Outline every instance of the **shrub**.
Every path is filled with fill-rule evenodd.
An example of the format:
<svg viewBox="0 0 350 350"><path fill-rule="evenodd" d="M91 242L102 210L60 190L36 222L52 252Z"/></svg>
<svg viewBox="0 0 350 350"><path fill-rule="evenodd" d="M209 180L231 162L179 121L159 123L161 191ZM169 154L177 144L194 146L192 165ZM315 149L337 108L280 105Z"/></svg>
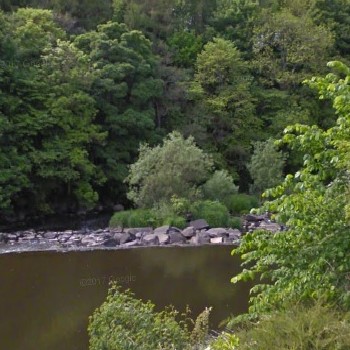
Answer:
<svg viewBox="0 0 350 350"><path fill-rule="evenodd" d="M230 333L224 332L222 332L212 343L211 341L210 348L212 350L233 350L238 349L239 342L239 338L235 335Z"/></svg>
<svg viewBox="0 0 350 350"><path fill-rule="evenodd" d="M164 140L163 144L152 148L146 145L141 146L138 160L130 166L130 172L125 181L129 184L128 198L134 202L137 206L150 208L162 202L170 202L171 197L174 195L185 198L192 198L196 196L198 185L207 179L213 164L212 159L199 148L195 145L193 137L186 139L178 132L173 132Z"/></svg>
<svg viewBox="0 0 350 350"><path fill-rule="evenodd" d="M261 194L265 190L269 188L274 187L283 182L283 170L285 163L285 157L282 152L278 150L274 143L275 142L271 139L263 142L256 142L254 146L254 152L251 159L250 163L248 165L248 169L252 178L254 182L252 189L253 193Z"/></svg>
<svg viewBox="0 0 350 350"><path fill-rule="evenodd" d="M109 227L146 227L151 226L153 227L157 220L153 211L144 209L138 209L136 210L131 210L119 212L115 213L112 217L109 223Z"/></svg>
<svg viewBox="0 0 350 350"><path fill-rule="evenodd" d="M280 350L284 349L303 350L343 350L350 349L350 315L334 311L329 306L324 306L319 302L310 307L299 305L292 306L285 311L280 311L270 314L261 317L257 323L253 323L245 324L245 328L236 333L239 339L239 345L237 349L242 350Z"/></svg>
<svg viewBox="0 0 350 350"><path fill-rule="evenodd" d="M242 219L239 217L230 217L229 220L228 226L231 228L240 229L242 228Z"/></svg>
<svg viewBox="0 0 350 350"><path fill-rule="evenodd" d="M198 201L193 203L191 207L191 212L194 219L205 219L211 227L227 227L229 223L229 213L225 205L219 202L206 200L204 201Z"/></svg>
<svg viewBox="0 0 350 350"><path fill-rule="evenodd" d="M238 187L234 184L233 179L226 170L217 170L212 176L202 187L203 194L205 199L211 200L215 200L220 202L224 202L224 201L228 196L237 193Z"/></svg>
<svg viewBox="0 0 350 350"><path fill-rule="evenodd" d="M152 227L156 224L157 220L152 210L142 209L138 209L136 210L131 210L129 211L130 213L128 221L128 227L145 227L152 226Z"/></svg>
<svg viewBox="0 0 350 350"><path fill-rule="evenodd" d="M175 216L170 216L163 219L162 224L163 225L167 225L176 227L181 229L185 228L187 224L185 218L180 216L177 216L173 215Z"/></svg>
<svg viewBox="0 0 350 350"><path fill-rule="evenodd" d="M125 350L175 350L187 350L201 348L207 336L208 328L208 319L211 308L207 309L194 321L188 318L189 310L178 319L180 314L171 306L160 312L154 310L155 306L150 301L146 302L136 299L133 293L129 291L121 292L120 288L116 284L112 284L106 300L94 313L89 319L89 323L88 327L90 350L112 349ZM190 332L188 326L188 321L194 325L194 330Z"/></svg>
<svg viewBox="0 0 350 350"><path fill-rule="evenodd" d="M128 225L128 220L130 213L129 211L122 211L114 213L110 220L109 225L109 227L127 227Z"/></svg>
<svg viewBox="0 0 350 350"><path fill-rule="evenodd" d="M231 213L239 214L243 214L248 213L252 208L256 208L260 205L256 197L254 196L249 195L245 194L234 194L236 195L232 195L224 201L227 207Z"/></svg>

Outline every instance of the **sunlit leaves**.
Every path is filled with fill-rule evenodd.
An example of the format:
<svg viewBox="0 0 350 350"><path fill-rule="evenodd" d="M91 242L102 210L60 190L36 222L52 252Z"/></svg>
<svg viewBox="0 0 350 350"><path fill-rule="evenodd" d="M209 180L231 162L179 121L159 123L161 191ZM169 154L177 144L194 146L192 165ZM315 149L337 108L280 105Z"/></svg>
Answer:
<svg viewBox="0 0 350 350"><path fill-rule="evenodd" d="M242 255L244 266L250 266L235 278L234 282L259 274L265 279L252 291L251 308L252 313L267 311L272 307L282 307L287 300L323 298L329 301L334 301L344 308L350 308L349 284L346 278L350 271L350 262L348 252L350 248L349 205L349 137L350 131L349 114L344 104L349 90L346 80L329 75L325 78L312 79L309 83L323 95L327 90L327 97L331 99L338 115L337 125L324 131L315 126L296 125L286 128L284 138L280 143L301 151L304 155L304 164L295 175L288 175L282 185L265 192L265 198L269 198L262 209L273 212L275 218L287 226L287 230L274 234L258 231L244 236L241 246L234 252ZM350 71L341 63L335 63L331 65L341 75ZM264 284L269 280L274 282L271 284Z"/></svg>

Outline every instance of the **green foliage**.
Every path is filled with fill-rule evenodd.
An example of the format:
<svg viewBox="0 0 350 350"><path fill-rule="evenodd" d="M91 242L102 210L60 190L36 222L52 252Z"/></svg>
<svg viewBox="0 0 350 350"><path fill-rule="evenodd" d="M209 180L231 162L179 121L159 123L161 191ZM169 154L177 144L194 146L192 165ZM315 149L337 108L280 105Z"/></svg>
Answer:
<svg viewBox="0 0 350 350"><path fill-rule="evenodd" d="M141 146L138 160L130 168L130 173L126 180L129 185L128 198L140 207L151 207L161 202L170 202L171 197L175 195L182 198L190 198L196 195L198 185L207 178L212 166L212 162L209 156L195 145L193 138L184 139L182 135L177 132L173 132L164 140L163 145L151 148L145 144Z"/></svg>
<svg viewBox="0 0 350 350"><path fill-rule="evenodd" d="M176 32L169 38L168 43L170 48L173 53L173 62L177 65L181 67L191 67L194 65L197 55L201 51L203 44L201 36L196 36L195 31L182 31L180 32Z"/></svg>
<svg viewBox="0 0 350 350"><path fill-rule="evenodd" d="M226 332L222 332L215 340L210 343L210 349L215 350L232 350L239 349L238 344L239 346L239 338L234 334L233 334Z"/></svg>
<svg viewBox="0 0 350 350"><path fill-rule="evenodd" d="M191 98L196 107L192 112L196 116L195 123L200 125L205 130L207 139L206 144L222 158L221 162L217 161L220 167L237 168L242 167L242 161L248 154L250 141L256 138L255 130L259 129L260 121L255 117L254 102L251 92L251 82L252 78L248 71L248 66L243 60L239 51L232 42L216 37L212 42L207 43L197 57L195 78L189 90Z"/></svg>
<svg viewBox="0 0 350 350"><path fill-rule="evenodd" d="M186 227L187 223L185 218L181 216L177 216L173 215L174 216L169 216L164 218L162 221L161 225L167 225L175 227L180 229L184 229Z"/></svg>
<svg viewBox="0 0 350 350"><path fill-rule="evenodd" d="M127 175L127 165L133 162L137 154L139 143L146 140L151 141L156 135L154 128L155 111L152 102L155 97L161 94L162 82L155 78L156 59L151 50L151 43L140 31L130 30L123 24L110 22L99 26L96 32L90 32L80 35L75 38L74 44L88 56L92 64L96 68L94 74L94 80L91 93L95 100L98 109L97 122L108 135L104 143L94 148L94 159L107 179L101 191L108 198L115 197L126 191L122 182Z"/></svg>
<svg viewBox="0 0 350 350"><path fill-rule="evenodd" d="M162 209L139 209L123 211L115 213L111 218L109 224L110 227L130 228L145 227L154 227L166 225L173 226L182 229L186 227L186 221L184 217L176 214L170 209L166 210Z"/></svg>
<svg viewBox="0 0 350 350"><path fill-rule="evenodd" d="M271 198L261 209L276 213L275 218L287 226L289 230L275 234L259 231L243 237L241 246L233 252L243 257L245 269L233 279L233 283L261 275L262 281L253 288L250 313L262 313L296 299L305 299L323 298L328 302L334 302L344 308L349 309L350 305L349 275L350 263L348 252L350 247L348 210L349 206L349 177L350 161L349 157L350 113L349 105L350 91L349 85L350 69L340 62L332 62L328 65L334 69L334 73L329 74L324 78L315 78L308 82L314 88L318 90L321 98L330 98L338 116L336 125L326 130L313 126L297 125L287 128L281 143L304 153L304 165L293 175L288 175L282 184L266 192L265 196ZM265 281L274 281L269 285Z"/></svg>
<svg viewBox="0 0 350 350"><path fill-rule="evenodd" d="M283 171L285 163L285 158L281 151L277 150L274 140L270 139L264 142L259 142L255 143L254 148L254 152L252 156L251 160L247 167L253 180L252 191L254 193L261 194L265 190L269 188L274 187L281 183L283 180Z"/></svg>
<svg viewBox="0 0 350 350"><path fill-rule="evenodd" d="M130 211L122 211L114 213L109 222L109 227L113 228L117 228L119 227L121 228L128 227L128 220L130 215Z"/></svg>
<svg viewBox="0 0 350 350"><path fill-rule="evenodd" d="M343 350L350 348L350 336L349 332L350 322L350 314L342 313L333 310L329 307L316 303L317 304L307 307L300 305L292 305L285 310L274 312L270 314L261 316L258 322L247 323L236 335L239 339L239 344L236 349L243 350L272 350L289 349L302 350L306 349L311 350L332 350L336 349Z"/></svg>
<svg viewBox="0 0 350 350"><path fill-rule="evenodd" d="M226 199L224 203L230 212L236 214L243 214L248 213L251 209L259 207L259 203L256 197L251 195L243 194L234 194L236 195L232 195Z"/></svg>
<svg viewBox="0 0 350 350"><path fill-rule="evenodd" d="M264 79L266 85L277 86L282 90L301 84L307 73L313 72L318 72L326 63L330 57L330 50L333 45L333 36L329 29L321 25L315 25L307 12L300 12L296 13L287 8L284 8L272 14L268 9L262 12L255 26L253 40L254 65Z"/></svg>
<svg viewBox="0 0 350 350"><path fill-rule="evenodd" d="M224 170L217 170L207 182L201 188L205 199L207 199L222 202L231 195L237 193L238 189L236 185L234 184L232 176L230 176L228 172Z"/></svg>
<svg viewBox="0 0 350 350"><path fill-rule="evenodd" d="M332 127L336 119L330 101L314 99L314 91L301 84L302 80L323 72L324 62L341 57L345 62L350 60L349 0L263 0L168 0L106 0L98 2L91 0L2 0L0 6L6 13L0 12L0 218L12 211L32 216L44 212L74 212L80 208L92 209L97 201L107 206L117 201L127 205L125 178L128 174L128 166L136 161L140 143L157 144L163 136L175 130L181 130L184 136L192 135L200 148L211 154L217 169L228 169L243 192L248 192L250 179L247 168L251 154L251 142L278 137L290 123L315 124L326 129ZM192 199L198 198L198 188L209 178L201 176L182 191L177 189L168 193ZM300 150L290 151L286 171L294 171L300 164ZM182 180L175 178L173 187L181 186ZM171 183L165 176L160 183Z"/></svg>
<svg viewBox="0 0 350 350"><path fill-rule="evenodd" d="M154 305L149 301L145 303L140 300L135 299L134 295L129 291L121 292L120 288L113 284L109 290L107 299L94 313L89 320L88 333L89 331L90 341L89 350L96 350L104 349L137 350L141 349L148 350L164 349L165 350L177 349L182 350L189 349L189 333L183 323L177 322L176 318L179 313L172 308L169 308L164 311L158 312L154 310Z"/></svg>
<svg viewBox="0 0 350 350"><path fill-rule="evenodd" d="M194 219L205 219L211 227L229 227L229 213L226 207L222 203L214 201L204 200L206 201L200 201L194 202L191 206L190 210L192 214Z"/></svg>
<svg viewBox="0 0 350 350"><path fill-rule="evenodd" d="M39 9L24 8L20 8L9 17L10 27L13 34L13 38L14 42L17 47L17 59L29 65L33 65L40 57L43 52L43 50L49 46L54 45L57 39L65 39L65 33L54 21L54 17L52 11Z"/></svg>
<svg viewBox="0 0 350 350"><path fill-rule="evenodd" d="M157 219L155 214L152 210L146 209L139 209L135 210L131 210L118 212L114 214L110 220L109 225L111 227L120 227L122 228L127 227L131 228L144 227L152 227L157 223Z"/></svg>
<svg viewBox="0 0 350 350"><path fill-rule="evenodd" d="M230 217L228 225L230 228L241 229L242 229L242 221L241 217Z"/></svg>

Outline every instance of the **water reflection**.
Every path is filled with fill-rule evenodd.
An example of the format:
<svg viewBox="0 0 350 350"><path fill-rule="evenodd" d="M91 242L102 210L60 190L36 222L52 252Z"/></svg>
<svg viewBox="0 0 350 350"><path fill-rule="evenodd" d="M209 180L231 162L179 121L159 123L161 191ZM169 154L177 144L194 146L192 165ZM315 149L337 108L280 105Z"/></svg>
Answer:
<svg viewBox="0 0 350 350"><path fill-rule="evenodd" d="M152 300L160 308L170 304L181 310L190 305L194 315L202 311L205 306L213 306L211 321L211 327L217 327L218 323L232 313L238 314L246 311L249 286L234 286L228 281L239 270L239 260L229 255L233 247L225 246L208 246L204 247L192 247L146 248L127 250L60 253L47 252L0 255L0 274L1 278L0 297L0 349L33 350L43 349L58 350L64 348L82 350L88 349L88 342L86 330L89 316L97 306L101 304L105 298L109 279L117 279L123 287L132 289L139 298Z"/></svg>

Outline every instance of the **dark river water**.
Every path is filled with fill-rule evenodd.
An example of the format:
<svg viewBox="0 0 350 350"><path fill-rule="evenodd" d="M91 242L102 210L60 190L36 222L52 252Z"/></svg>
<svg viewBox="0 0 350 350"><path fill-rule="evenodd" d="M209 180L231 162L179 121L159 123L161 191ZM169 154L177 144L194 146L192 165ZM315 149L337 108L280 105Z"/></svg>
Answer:
<svg viewBox="0 0 350 350"><path fill-rule="evenodd" d="M87 324L89 315L105 300L109 279L117 279L125 288L129 288L140 298L154 302L159 309L170 304L182 311L188 304L195 316L207 306L213 306L210 327L217 328L220 322L231 314L238 314L246 311L250 285L233 286L230 282L230 278L239 271L239 257L229 255L233 247L227 246L204 246L200 247L139 248L135 249L63 253L51 252L36 252L0 255L0 350L88 350Z"/></svg>

